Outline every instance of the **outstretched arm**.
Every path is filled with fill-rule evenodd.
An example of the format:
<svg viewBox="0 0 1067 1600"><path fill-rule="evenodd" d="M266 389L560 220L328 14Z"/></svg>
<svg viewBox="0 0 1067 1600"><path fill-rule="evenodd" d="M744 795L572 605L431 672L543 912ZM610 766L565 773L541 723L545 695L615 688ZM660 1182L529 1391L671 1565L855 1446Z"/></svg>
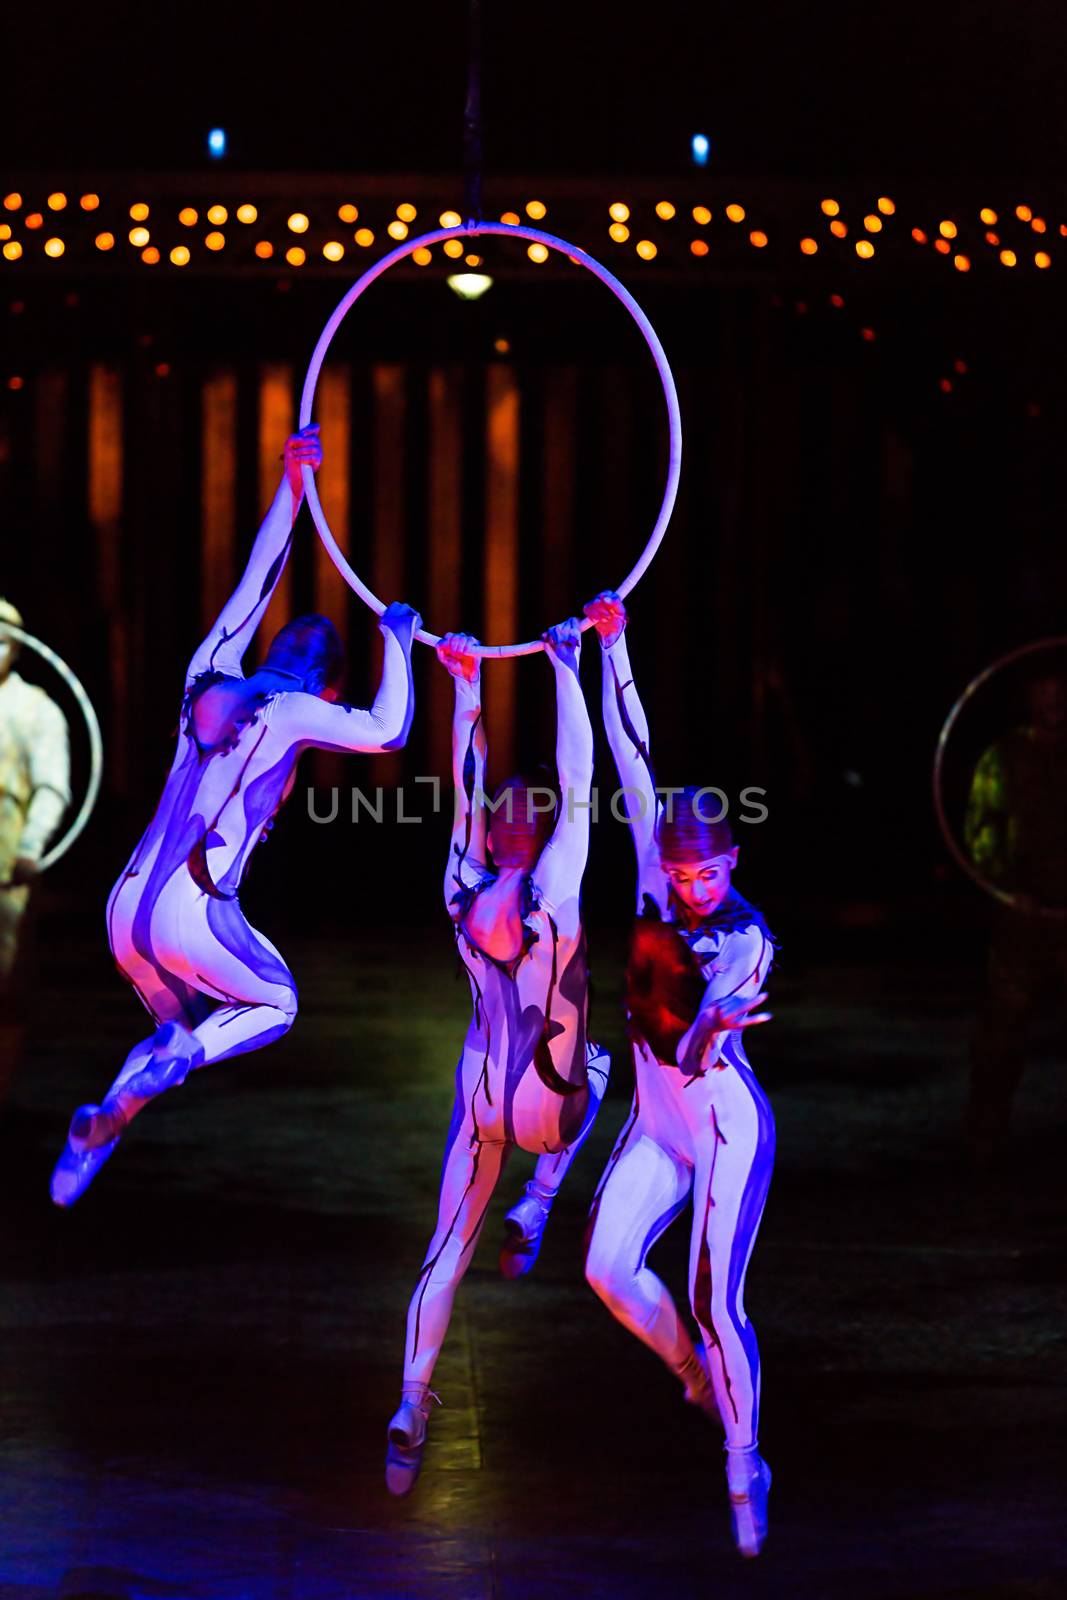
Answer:
<svg viewBox="0 0 1067 1600"><path fill-rule="evenodd" d="M66 720L59 708L41 692L35 701L32 725L26 730L32 793L19 839L10 884L17 886L31 882L37 875L38 865L70 802L69 738Z"/></svg>
<svg viewBox="0 0 1067 1600"><path fill-rule="evenodd" d="M421 617L411 607L395 602L384 612L379 626L385 640L382 676L373 705L365 710L300 692L284 693L273 723L286 733L292 745L340 751L378 752L399 748L406 743L414 711L413 679L410 660L413 636L421 625Z"/></svg>
<svg viewBox="0 0 1067 1600"><path fill-rule="evenodd" d="M770 1021L770 1013L754 1010L768 998L762 987L766 980L773 954L771 942L755 923L745 928L729 934L723 944L722 957L708 983L697 1018L678 1043L676 1058L683 1071L694 1074L719 1065L722 1048L729 1032Z"/></svg>
<svg viewBox="0 0 1067 1600"><path fill-rule="evenodd" d="M257 535L245 572L207 637L200 644L189 665L186 682L207 671L219 671L231 676L241 676L241 661L264 614L286 563L291 544L292 532L304 493L300 467L305 463L317 470L323 457L318 438L318 425L312 425L287 439L284 454L284 470L277 493Z"/></svg>
<svg viewBox="0 0 1067 1600"><path fill-rule="evenodd" d="M579 675L581 637L577 618L551 628L544 638L548 657L555 674L557 702L556 764L560 791L560 807L555 829L533 872L533 878L550 908L559 909L572 902L575 913L588 854L590 818L590 796L593 774L593 734Z"/></svg>
<svg viewBox="0 0 1067 1600"><path fill-rule="evenodd" d="M444 878L444 897L447 910L454 916L457 909L453 902L459 890L473 886L486 872L486 848L485 779L487 744L481 701L480 657L471 650L477 641L467 634L447 634L437 643L437 656L454 679L455 695L452 728L452 761L454 796L453 824Z"/></svg>
<svg viewBox="0 0 1067 1600"><path fill-rule="evenodd" d="M593 622L601 645L603 675L602 686L602 710L606 735L614 759L621 787L626 791L625 804L639 867L639 906L641 902L641 886L658 861L655 840L657 800L649 750L649 729L646 715L632 678L625 633L627 616L622 600L616 593L607 590L583 608Z"/></svg>

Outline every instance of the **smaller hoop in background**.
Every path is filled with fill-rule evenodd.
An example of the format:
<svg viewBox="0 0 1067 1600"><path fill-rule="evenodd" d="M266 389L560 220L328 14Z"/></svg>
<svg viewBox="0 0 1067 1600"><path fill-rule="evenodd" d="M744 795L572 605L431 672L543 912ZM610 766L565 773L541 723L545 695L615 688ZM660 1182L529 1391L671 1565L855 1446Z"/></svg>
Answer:
<svg viewBox="0 0 1067 1600"><path fill-rule="evenodd" d="M5 620L0 625L0 631L17 639L20 644L31 649L59 675L71 692L82 714L88 733L90 749L90 770L88 786L82 804L64 835L47 851L38 864L38 871L43 872L58 861L70 848L85 828L99 795L103 768L103 743L99 722L89 696L77 676L54 651L21 628Z"/></svg>
<svg viewBox="0 0 1067 1600"><path fill-rule="evenodd" d="M407 240L372 265L344 295L327 322L313 352L303 386L298 425L302 429L311 422L314 398L321 366L334 335L352 305L379 276L418 249L453 239L490 235L516 238L542 244L586 268L609 287L637 323L654 359L667 406L669 430L668 472L664 495L654 528L639 559L617 588L623 598L636 586L654 557L668 525L677 495L681 460L681 418L676 386L663 347L648 318L623 284L583 249L546 232L521 225L470 221L459 227L436 230ZM312 469L305 464L302 476L309 509L323 545L347 584L380 616L386 606L356 573L338 547L320 503ZM540 639L517 644L477 646L477 655L511 657L533 653L544 648ZM414 637L431 646L439 642L440 636L421 628ZM591 625L587 617L579 623L583 632Z"/></svg>
<svg viewBox="0 0 1067 1600"><path fill-rule="evenodd" d="M971 680L951 709L943 725L936 748L933 770L933 796L935 812L942 835L955 861L975 884L1000 903L1020 911L1058 921L1067 919L1067 908L1056 908L1030 904L1022 905L1019 896L1002 889L983 878L960 846L949 823L944 804L944 779L945 753L954 729L962 713L984 686L1001 671L1030 655L1056 648L1067 650L1067 636L1051 636L1016 649L1001 657Z"/></svg>

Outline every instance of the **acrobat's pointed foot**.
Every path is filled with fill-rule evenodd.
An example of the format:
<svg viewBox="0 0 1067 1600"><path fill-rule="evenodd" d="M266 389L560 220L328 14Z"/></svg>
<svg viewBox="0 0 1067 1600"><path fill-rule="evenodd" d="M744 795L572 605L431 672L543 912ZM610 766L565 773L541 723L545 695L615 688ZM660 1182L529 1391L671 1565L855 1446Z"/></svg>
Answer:
<svg viewBox="0 0 1067 1600"><path fill-rule="evenodd" d="M505 1216L505 1240L500 1255L500 1270L507 1279L518 1279L532 1270L540 1251L543 1235L550 1213L551 1202L546 1203L537 1191L535 1182L531 1180L520 1199Z"/></svg>
<svg viewBox="0 0 1067 1600"><path fill-rule="evenodd" d="M727 1450L727 1476L734 1541L740 1555L746 1558L753 1558L759 1555L768 1532L768 1498L772 1477L770 1469L754 1447L744 1451Z"/></svg>
<svg viewBox="0 0 1067 1600"><path fill-rule="evenodd" d="M389 1423L387 1434L386 1487L393 1496L403 1497L412 1491L418 1478L427 1437L430 1402L440 1403L439 1398L423 1385L405 1387L399 1408Z"/></svg>
<svg viewBox="0 0 1067 1600"><path fill-rule="evenodd" d="M86 1105L76 1111L72 1120L66 1145L53 1172L50 1185L51 1198L56 1205L65 1208L71 1207L87 1189L100 1169L116 1149L125 1122L119 1113L99 1106Z"/></svg>

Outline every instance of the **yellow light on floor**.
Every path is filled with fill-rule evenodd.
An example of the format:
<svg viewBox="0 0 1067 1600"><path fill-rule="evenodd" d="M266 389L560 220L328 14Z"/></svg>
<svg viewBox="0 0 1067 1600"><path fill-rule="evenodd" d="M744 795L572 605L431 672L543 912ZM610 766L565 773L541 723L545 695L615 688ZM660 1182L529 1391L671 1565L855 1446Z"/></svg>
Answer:
<svg viewBox="0 0 1067 1600"><path fill-rule="evenodd" d="M160 251L154 246L150 246L142 251L141 258L144 263L151 265L157 264L160 260Z"/></svg>
<svg viewBox="0 0 1067 1600"><path fill-rule="evenodd" d="M876 214L870 214L864 217L864 226L868 232L877 233L882 231L883 225L881 217Z"/></svg>
<svg viewBox="0 0 1067 1600"><path fill-rule="evenodd" d="M370 247L374 242L374 232L368 228L364 227L357 230L354 236L354 240L357 245L364 248Z"/></svg>
<svg viewBox="0 0 1067 1600"><path fill-rule="evenodd" d="M694 221L699 225L708 225L712 219L712 212L705 206L699 205L693 208L692 215Z"/></svg>
<svg viewBox="0 0 1067 1600"><path fill-rule="evenodd" d="M413 252L412 259L417 266L423 267L429 265L432 260L432 251L425 246L421 246Z"/></svg>
<svg viewBox="0 0 1067 1600"><path fill-rule="evenodd" d="M264 240L259 240L255 246L255 253L258 258L264 260L272 258L274 249L273 245L270 241Z"/></svg>
<svg viewBox="0 0 1067 1600"><path fill-rule="evenodd" d="M728 219L735 223L740 223L745 220L746 213L744 207L736 203L727 204L726 211L726 215Z"/></svg>
<svg viewBox="0 0 1067 1600"><path fill-rule="evenodd" d="M296 246L290 246L286 252L286 260L291 266L296 267L302 266L306 260L306 252L302 247Z"/></svg>
<svg viewBox="0 0 1067 1600"><path fill-rule="evenodd" d="M401 241L408 237L409 230L406 223L399 219L395 219L388 224L387 231L393 239Z"/></svg>
<svg viewBox="0 0 1067 1600"><path fill-rule="evenodd" d="M817 242L812 237L805 237L800 240L800 249L803 254L811 256L817 253L818 247Z"/></svg>
<svg viewBox="0 0 1067 1600"><path fill-rule="evenodd" d="M206 215L208 221L216 226L220 226L228 220L228 209L220 204L215 204L208 208Z"/></svg>
<svg viewBox="0 0 1067 1600"><path fill-rule="evenodd" d="M45 254L52 258L57 258L63 255L65 250L65 245L63 240L57 237L53 237L46 240L44 247Z"/></svg>
<svg viewBox="0 0 1067 1600"><path fill-rule="evenodd" d="M521 220L518 214L512 211L508 211L503 213L500 220L503 224L511 226L519 226Z"/></svg>
<svg viewBox="0 0 1067 1600"><path fill-rule="evenodd" d="M146 203L141 202L133 204L129 209L129 214L131 219L136 222L142 222L146 220L150 213L150 208Z"/></svg>
<svg viewBox="0 0 1067 1600"><path fill-rule="evenodd" d="M531 200L526 205L525 209L528 216L535 221L543 219L545 217L547 209L545 205L538 200Z"/></svg>
<svg viewBox="0 0 1067 1600"><path fill-rule="evenodd" d="M1024 222L1029 222L1033 214L1031 208L1026 205L1020 205L1016 207L1015 214L1018 219Z"/></svg>
<svg viewBox="0 0 1067 1600"><path fill-rule="evenodd" d="M404 222L409 223L415 219L417 215L417 211L415 206L409 203L403 203L397 207L397 216Z"/></svg>
<svg viewBox="0 0 1067 1600"><path fill-rule="evenodd" d="M707 243L704 239L698 238L691 241L690 246L691 253L695 256L701 257L706 256L709 252L709 247Z"/></svg>
<svg viewBox="0 0 1067 1600"><path fill-rule="evenodd" d="M94 241L97 248L102 251L106 251L112 249L115 244L115 238L113 234L109 232L102 232L96 236Z"/></svg>
<svg viewBox="0 0 1067 1600"><path fill-rule="evenodd" d="M858 256L862 259L869 259L873 257L875 253L875 247L869 240L861 239L856 242L855 249Z"/></svg>
<svg viewBox="0 0 1067 1600"><path fill-rule="evenodd" d="M338 219L347 224L350 224L358 220L359 213L357 205L349 203L345 203L338 209Z"/></svg>
<svg viewBox="0 0 1067 1600"><path fill-rule="evenodd" d="M249 203L244 203L237 208L236 217L239 222L245 225L250 225L256 222L258 218L258 211L256 207Z"/></svg>
<svg viewBox="0 0 1067 1600"><path fill-rule="evenodd" d="M624 223L618 222L613 222L609 228L609 234L611 239L617 243L623 243L630 237L630 230Z"/></svg>
<svg viewBox="0 0 1067 1600"><path fill-rule="evenodd" d="M188 264L190 257L190 251L185 245L180 245L172 248L169 254L169 259L172 264L180 267Z"/></svg>
<svg viewBox="0 0 1067 1600"><path fill-rule="evenodd" d="M465 257L465 264L473 269L480 268L484 263L482 255L474 253L468 253Z"/></svg>
<svg viewBox="0 0 1067 1600"><path fill-rule="evenodd" d="M25 219L25 224L27 228L34 229L40 228L43 224L43 215L38 212L34 212L27 215Z"/></svg>
<svg viewBox="0 0 1067 1600"><path fill-rule="evenodd" d="M185 207L179 213L179 221L185 226L195 226L199 219L197 211L193 208L189 207Z"/></svg>
<svg viewBox="0 0 1067 1600"><path fill-rule="evenodd" d="M4 197L3 204L5 209L10 210L16 210L20 208L22 204L22 197L20 193L15 192L11 192Z"/></svg>
<svg viewBox="0 0 1067 1600"><path fill-rule="evenodd" d="M630 210L629 206L622 202L614 202L609 207L609 214L613 221L617 222L624 223L630 218Z"/></svg>
<svg viewBox="0 0 1067 1600"><path fill-rule="evenodd" d="M942 237L950 240L957 237L957 228L954 222L950 220L944 220L939 223L939 231Z"/></svg>
<svg viewBox="0 0 1067 1600"><path fill-rule="evenodd" d="M496 353L504 355L510 353L511 347L510 342L505 338L501 337L494 340L494 349Z"/></svg>
<svg viewBox="0 0 1067 1600"><path fill-rule="evenodd" d="M991 226L996 224L998 220L998 213L987 207L983 207L979 213L982 223Z"/></svg>
<svg viewBox="0 0 1067 1600"><path fill-rule="evenodd" d="M439 226L443 228L454 228L461 225L462 219L459 213L453 210L446 210L439 215Z"/></svg>
<svg viewBox="0 0 1067 1600"><path fill-rule="evenodd" d="M1015 252L1010 249L1005 249L1000 252L999 258L1002 264L1009 268L1014 267L1017 263L1017 257Z"/></svg>
<svg viewBox="0 0 1067 1600"><path fill-rule="evenodd" d="M641 259L646 260L651 260L657 255L657 247L651 240L640 240L636 246L636 252Z"/></svg>
<svg viewBox="0 0 1067 1600"><path fill-rule="evenodd" d="M547 247L543 244L539 242L534 242L529 245L527 252L529 259L535 263L540 264L547 260L549 252Z"/></svg>
<svg viewBox="0 0 1067 1600"><path fill-rule="evenodd" d="M821 200L821 211L828 217L833 218L838 216L840 211L840 205L835 199L829 198Z"/></svg>
<svg viewBox="0 0 1067 1600"><path fill-rule="evenodd" d="M961 272L969 272L971 265L970 259L966 255L958 254L954 256L953 263L956 269Z"/></svg>
<svg viewBox="0 0 1067 1600"><path fill-rule="evenodd" d="M935 249L940 253L946 255L951 252L951 246L948 241L941 237L934 241Z"/></svg>
<svg viewBox="0 0 1067 1600"><path fill-rule="evenodd" d="M49 208L54 211L59 211L65 209L67 205L67 196L61 192L54 192L47 197L47 204Z"/></svg>
<svg viewBox="0 0 1067 1600"><path fill-rule="evenodd" d="M768 242L768 236L763 232L759 230L751 231L749 236L751 245L758 249L765 248Z"/></svg>
<svg viewBox="0 0 1067 1600"><path fill-rule="evenodd" d="M3 254L6 259L12 261L19 259L22 256L23 250L22 244L14 239L4 244L3 249Z"/></svg>
<svg viewBox="0 0 1067 1600"><path fill-rule="evenodd" d="M204 239L204 243L207 248L213 251L219 251L223 249L225 245L225 237L223 233L216 231L212 231L207 234Z"/></svg>
<svg viewBox="0 0 1067 1600"><path fill-rule="evenodd" d="M147 245L150 239L150 231L141 225L130 230L128 236L130 244L137 248L141 248Z"/></svg>
<svg viewBox="0 0 1067 1600"><path fill-rule="evenodd" d="M655 207L657 216L662 220L672 220L676 214L676 208L670 201L659 201Z"/></svg>
<svg viewBox="0 0 1067 1600"><path fill-rule="evenodd" d="M921 228L915 227L911 230L911 235L914 241L920 244L924 244L928 243L928 236Z"/></svg>
<svg viewBox="0 0 1067 1600"><path fill-rule="evenodd" d="M889 216L895 214L896 209L895 204L889 197L878 197L877 204L878 210L884 215Z"/></svg>
<svg viewBox="0 0 1067 1600"><path fill-rule="evenodd" d="M831 231L837 238L846 238L848 231L847 224L836 218L830 225Z"/></svg>
<svg viewBox="0 0 1067 1600"><path fill-rule="evenodd" d="M97 209L100 204L100 197L95 193L87 193L82 196L80 200L80 205L83 210L90 211Z"/></svg>
<svg viewBox="0 0 1067 1600"><path fill-rule="evenodd" d="M309 226L309 219L305 214L298 212L294 212L287 220L287 225L290 230L295 233L302 233L306 232Z"/></svg>
<svg viewBox="0 0 1067 1600"><path fill-rule="evenodd" d="M464 246L461 240L457 239L451 239L444 242L443 248L446 255L453 259L457 259L463 255L464 251Z"/></svg>
<svg viewBox="0 0 1067 1600"><path fill-rule="evenodd" d="M1051 267L1051 258L1046 252L1040 251L1035 254L1035 265L1040 269L1047 269Z"/></svg>
<svg viewBox="0 0 1067 1600"><path fill-rule="evenodd" d="M335 262L342 260L344 255L344 245L339 241L329 241L323 245L323 256L328 260Z"/></svg>
<svg viewBox="0 0 1067 1600"><path fill-rule="evenodd" d="M1047 225L1044 219L1038 216L1034 216L1031 221L1031 227L1035 233L1044 234L1047 230Z"/></svg>

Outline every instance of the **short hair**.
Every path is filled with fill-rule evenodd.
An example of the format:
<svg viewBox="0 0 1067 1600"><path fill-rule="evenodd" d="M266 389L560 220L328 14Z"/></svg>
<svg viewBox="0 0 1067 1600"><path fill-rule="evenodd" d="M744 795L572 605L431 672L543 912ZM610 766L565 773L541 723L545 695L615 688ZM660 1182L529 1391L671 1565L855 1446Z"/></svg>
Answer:
<svg viewBox="0 0 1067 1600"><path fill-rule="evenodd" d="M272 641L263 665L290 672L299 666L302 674L321 670L326 685L335 688L339 686L345 671L345 650L334 624L322 614L306 614L292 620L281 628Z"/></svg>
<svg viewBox="0 0 1067 1600"><path fill-rule="evenodd" d="M679 863L704 860L727 853L734 845L732 831L726 817L713 821L705 820L701 807L701 799L711 791L694 786L687 786L672 796L673 803L669 812L665 809L659 819L656 829L656 840L662 860Z"/></svg>

